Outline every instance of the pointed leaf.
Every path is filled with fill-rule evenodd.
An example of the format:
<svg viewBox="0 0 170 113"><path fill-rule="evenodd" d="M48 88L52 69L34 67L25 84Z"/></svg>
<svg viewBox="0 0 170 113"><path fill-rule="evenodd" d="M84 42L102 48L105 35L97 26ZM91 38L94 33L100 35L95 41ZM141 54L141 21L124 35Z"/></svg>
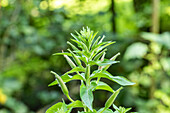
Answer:
<svg viewBox="0 0 170 113"><path fill-rule="evenodd" d="M64 55L64 56L71 68L75 68L76 66L72 60L66 55Z"/></svg>
<svg viewBox="0 0 170 113"><path fill-rule="evenodd" d="M72 47L74 51L79 51L79 49L71 43L68 41L67 40L67 44L68 44Z"/></svg>
<svg viewBox="0 0 170 113"><path fill-rule="evenodd" d="M72 56L71 53L65 52L61 53L55 53L52 55L63 55Z"/></svg>
<svg viewBox="0 0 170 113"><path fill-rule="evenodd" d="M94 39L98 32L97 32L92 36L91 41L93 42Z"/></svg>
<svg viewBox="0 0 170 113"><path fill-rule="evenodd" d="M65 113L67 110L67 105L66 105L64 100L62 98L63 102L62 107Z"/></svg>
<svg viewBox="0 0 170 113"><path fill-rule="evenodd" d="M106 102L105 105L105 109L109 108L113 103L121 90L124 88L122 87L121 87L113 93Z"/></svg>
<svg viewBox="0 0 170 113"><path fill-rule="evenodd" d="M116 58L118 58L116 57L120 55L120 53L117 53L117 54L113 56L110 60L113 61L115 61ZM109 64L105 66L104 65L103 70L107 70L111 65L112 64Z"/></svg>
<svg viewBox="0 0 170 113"><path fill-rule="evenodd" d="M46 113L55 113L59 110L57 109L61 109L63 103L62 102L58 102L60 103L55 104L48 109L47 109Z"/></svg>
<svg viewBox="0 0 170 113"><path fill-rule="evenodd" d="M82 68L81 62L78 57L79 56L76 56L69 48L68 50L71 54L73 58L77 65L81 66Z"/></svg>
<svg viewBox="0 0 170 113"><path fill-rule="evenodd" d="M81 67L76 67L74 68L64 74L68 74L76 72L85 72L85 68Z"/></svg>
<svg viewBox="0 0 170 113"><path fill-rule="evenodd" d="M80 38L72 33L71 34L71 35L75 40L80 41Z"/></svg>
<svg viewBox="0 0 170 113"><path fill-rule="evenodd" d="M88 108L92 111L93 111L92 105L93 99L93 95L92 90L86 87L82 81L82 83L80 87L80 97L81 99Z"/></svg>
<svg viewBox="0 0 170 113"><path fill-rule="evenodd" d="M100 52L100 53L95 56L94 61L100 60L99 59L103 54L106 50L107 52L107 49L104 49L104 50Z"/></svg>
<svg viewBox="0 0 170 113"><path fill-rule="evenodd" d="M97 78L97 77L101 77L106 78L119 84L123 86L132 85L136 84L130 81L124 77L120 76L113 76L109 73L106 71L102 71L102 72L94 74L91 75L90 79Z"/></svg>
<svg viewBox="0 0 170 113"><path fill-rule="evenodd" d="M99 36L92 45L91 50L94 50L96 45L97 45L98 41L101 37L102 36Z"/></svg>
<svg viewBox="0 0 170 113"><path fill-rule="evenodd" d="M106 59L104 59L104 61L99 60L97 61L91 61L87 62L92 66L93 65L103 66L110 65L117 63L119 63L119 61L114 61Z"/></svg>
<svg viewBox="0 0 170 113"><path fill-rule="evenodd" d="M95 89L92 91L99 90L104 90L109 91L113 93L114 91L109 85L101 81L99 81L96 85ZM90 82L92 83L96 83L98 81L94 80L92 81Z"/></svg>
<svg viewBox="0 0 170 113"><path fill-rule="evenodd" d="M71 108L71 107L75 108L84 107L81 101L79 100L77 100L73 102L68 105L67 108Z"/></svg>
<svg viewBox="0 0 170 113"><path fill-rule="evenodd" d="M81 80L85 81L85 78L81 75L83 74L77 74L73 76L71 76L66 74L61 76L62 80L66 83L72 80ZM54 81L47 86L53 86L58 84L57 80Z"/></svg>
<svg viewBox="0 0 170 113"><path fill-rule="evenodd" d="M102 113L101 112L102 110L104 112L102 112L103 113L115 113L110 109L105 109L104 111L103 110L105 108L102 108L98 110L97 113Z"/></svg>
<svg viewBox="0 0 170 113"><path fill-rule="evenodd" d="M105 35L103 35L103 36L99 42L98 43L98 44L102 43L102 42L105 37Z"/></svg>

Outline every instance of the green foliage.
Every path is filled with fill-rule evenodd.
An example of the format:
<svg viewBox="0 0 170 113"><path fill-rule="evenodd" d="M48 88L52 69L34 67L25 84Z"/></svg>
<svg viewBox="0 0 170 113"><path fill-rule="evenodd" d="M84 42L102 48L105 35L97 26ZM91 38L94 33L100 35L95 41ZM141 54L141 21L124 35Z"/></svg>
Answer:
<svg viewBox="0 0 170 113"><path fill-rule="evenodd" d="M78 30L82 28L85 24L96 31L99 31L99 35L106 35L107 39L105 36L96 38L97 32L92 36L98 41L95 41L96 44L102 40L116 40L115 46L110 46L94 54L94 61L90 65L92 70L96 69L98 64L100 70L103 64L107 63L108 59L103 62L100 60L107 51L106 58L109 58L120 51L122 55L118 58L122 59L121 63L111 66L113 62L101 69L105 70L115 75L127 75L125 77L138 84L128 90L124 89L117 98L115 104L119 106L133 107L132 111L138 111L142 113L169 113L169 98L170 92L169 85L170 65L169 50L170 44L169 40L170 22L169 23L170 13L169 0L161 0L159 5L160 7L160 35L142 32L149 32L152 25L152 21L151 17L152 13L152 3L148 0L0 0L0 69L0 113L44 113L46 109L50 104L60 100L63 96L58 88L52 87L48 88L47 86L52 80L54 76L50 76L49 70L53 70L59 75L61 75L71 68L75 68L77 64L71 57L66 48L69 46L75 55L75 50L79 56L81 52L76 50L81 49L76 46L74 42L77 39L67 41L70 37L69 33L74 29ZM91 80L95 97L92 105L97 109L103 106L108 97L108 92L101 92L98 90L105 90L112 93L117 89L119 84L116 83L112 84L114 79L101 77L102 82L94 79ZM83 68L80 73L75 72L66 74L61 77L69 90L71 97L79 99L78 92L79 80L86 81ZM147 49L141 57L136 58L136 56L142 53L143 48L136 49L137 46L132 48L133 51L129 54L132 58L124 60L127 48L137 43L142 43ZM66 56L51 56L51 53L55 53L55 51L60 51L62 55L62 50L67 51ZM85 57L79 57L83 65L88 62ZM50 85L58 84L57 80ZM89 53L83 53L88 57ZM150 90L155 88L155 91ZM75 82L68 82L73 80ZM65 101L68 103L69 99Z"/></svg>
<svg viewBox="0 0 170 113"><path fill-rule="evenodd" d="M56 76L56 80L49 85L50 86L54 86L52 85L60 84L59 85L63 92L72 103L68 105L68 106L63 103L60 102L54 105L47 110L46 113L65 112L70 111L69 107L73 108L78 107L83 107L84 109L85 110L80 113L112 113L113 111L109 108L113 103L122 88L122 87L115 91L107 84L104 82L100 81L100 78L106 78L111 80L123 86L132 85L134 85L134 83L121 76L114 76L110 74L107 70L112 64L118 63L118 61L115 61L117 56L120 54L117 54L110 59L105 59L104 57L106 53L107 49L104 49L108 46L116 42L106 41L108 42L103 42L104 37L98 37L97 39L95 38L96 34L97 33L93 34L93 30L92 32L87 26L87 29L83 28L84 29L80 31L80 35L76 30L77 35L71 34L72 35L74 39L70 39L77 44L77 47L72 44L69 42L68 44L72 47L73 51L69 49L68 48L69 53L57 53L53 55L64 55L68 63L72 69L64 74L60 77L59 75L52 71L51 73L52 73ZM98 89L112 92L113 93L110 97L105 103L105 107L96 112L97 111L93 109L93 101L94 99L93 92ZM72 100L70 96L69 97L69 92L65 83L76 79L81 80L80 93L80 95L81 101L77 100L77 101ZM98 65L98 69L92 72L90 68L94 65ZM122 112L120 113L125 113L124 109L120 108ZM77 73L73 75L67 75L71 73ZM95 78L97 78L97 80L91 80ZM73 62L70 57L74 60ZM64 106L66 107L61 107Z"/></svg>
<svg viewBox="0 0 170 113"><path fill-rule="evenodd" d="M115 105L113 103L113 107L116 111L113 113L126 113L132 109L130 108L125 108L120 106L119 108Z"/></svg>
<svg viewBox="0 0 170 113"><path fill-rule="evenodd" d="M169 102L170 102L170 98L167 96L170 94L170 90L169 85L170 85L169 78L170 72L169 63L170 65L169 58L169 46L170 36L168 32L159 35L157 34L146 33L142 33L142 37L149 43L148 45L143 42L139 43L144 45L148 48L147 50L147 54L145 53L144 55L138 56L138 59L132 58L133 57L129 58L127 63L140 61L144 61L144 60L148 62L149 63L142 66L142 65L136 69L130 72L129 77L134 80L137 84L137 88L132 88L131 93L133 95L132 98L136 100L135 104L137 105L137 108L139 112L152 113L162 113L160 112L168 113L170 109ZM126 52L124 53L130 54L129 47L128 47ZM147 101L142 98L148 98L148 100ZM136 95L138 96L133 96Z"/></svg>

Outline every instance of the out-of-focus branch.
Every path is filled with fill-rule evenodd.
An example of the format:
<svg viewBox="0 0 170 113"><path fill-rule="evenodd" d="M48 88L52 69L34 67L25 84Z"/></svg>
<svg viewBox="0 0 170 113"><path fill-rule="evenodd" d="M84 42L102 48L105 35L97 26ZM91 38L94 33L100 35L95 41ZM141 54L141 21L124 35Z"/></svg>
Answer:
<svg viewBox="0 0 170 113"><path fill-rule="evenodd" d="M152 0L152 11L153 9L152 14L152 27L151 31L154 33L159 33L159 29L160 31L159 27L160 15L160 0Z"/></svg>

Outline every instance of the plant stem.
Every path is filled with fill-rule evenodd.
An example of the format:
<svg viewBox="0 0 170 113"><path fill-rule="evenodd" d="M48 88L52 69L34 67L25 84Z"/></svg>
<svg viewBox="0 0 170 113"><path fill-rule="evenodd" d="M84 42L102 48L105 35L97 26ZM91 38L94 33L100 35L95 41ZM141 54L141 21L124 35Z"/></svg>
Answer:
<svg viewBox="0 0 170 113"><path fill-rule="evenodd" d="M103 113L106 109L105 107L100 113Z"/></svg>
<svg viewBox="0 0 170 113"><path fill-rule="evenodd" d="M87 65L86 68L85 76L86 80L86 85L89 86L90 84L89 75L90 77L90 65Z"/></svg>
<svg viewBox="0 0 170 113"><path fill-rule="evenodd" d="M86 108L84 108L84 112L86 112Z"/></svg>
<svg viewBox="0 0 170 113"><path fill-rule="evenodd" d="M97 83L98 85L98 81L99 82L101 77L98 77L97 80L96 84Z"/></svg>
<svg viewBox="0 0 170 113"><path fill-rule="evenodd" d="M66 95L68 99L72 102L74 102L74 100L68 95Z"/></svg>
<svg viewBox="0 0 170 113"><path fill-rule="evenodd" d="M90 109L88 107L88 112L90 112Z"/></svg>

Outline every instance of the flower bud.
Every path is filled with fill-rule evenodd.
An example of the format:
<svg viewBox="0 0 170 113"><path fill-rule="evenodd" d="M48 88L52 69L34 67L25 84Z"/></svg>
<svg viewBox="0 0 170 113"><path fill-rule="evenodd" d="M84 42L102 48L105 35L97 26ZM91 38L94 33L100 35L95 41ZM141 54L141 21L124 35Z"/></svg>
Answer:
<svg viewBox="0 0 170 113"><path fill-rule="evenodd" d="M62 79L59 75L52 71L50 72L55 75L56 79L58 82L63 92L66 96L70 93L69 92L65 84Z"/></svg>
<svg viewBox="0 0 170 113"><path fill-rule="evenodd" d="M75 68L76 66L70 58L66 55L64 55L64 56L68 63L71 67L71 68ZM63 54L63 51L62 52Z"/></svg>
<svg viewBox="0 0 170 113"><path fill-rule="evenodd" d="M82 66L81 63L81 62L75 54L69 49L68 50L72 55L73 58L77 65Z"/></svg>

